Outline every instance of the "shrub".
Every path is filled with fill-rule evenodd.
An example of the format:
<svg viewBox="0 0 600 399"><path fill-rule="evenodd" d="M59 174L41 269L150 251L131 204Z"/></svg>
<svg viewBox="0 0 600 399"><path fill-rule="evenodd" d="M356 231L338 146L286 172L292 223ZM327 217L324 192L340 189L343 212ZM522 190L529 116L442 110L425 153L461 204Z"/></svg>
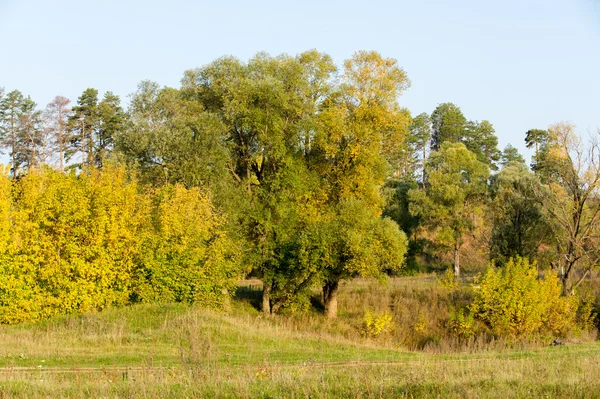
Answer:
<svg viewBox="0 0 600 399"><path fill-rule="evenodd" d="M79 174L66 174L46 168L36 169L17 180L10 180L6 170L0 172L0 323L9 324L43 319L54 315L96 311L112 306L123 306L136 299L146 302L187 301L213 307L221 306L230 296L239 273L234 242L226 235L223 218L213 206L208 194L198 189L187 189L181 186L166 186L157 190L141 190L135 179L128 178L124 168L108 165L101 170L87 170Z"/></svg>
<svg viewBox="0 0 600 399"><path fill-rule="evenodd" d="M0 260L0 323L12 323L36 320L54 315L99 310L109 306L126 304L129 300L131 275L135 259L141 243L139 232L143 224L144 210L137 193L137 185L126 178L124 169L108 167L103 171L92 170L78 175L60 173L47 168L31 171L27 176L12 182L12 190L8 190L6 175L2 176L1 204L2 234Z"/></svg>
<svg viewBox="0 0 600 399"><path fill-rule="evenodd" d="M557 276L549 275L539 280L536 268L523 258L511 259L501 270L496 270L491 266L476 287L475 296L471 308L476 317L489 326L496 335L505 335L517 338L535 334L549 334L561 336L576 326L576 318L578 306L578 301L576 297L562 297L560 285Z"/></svg>
<svg viewBox="0 0 600 399"><path fill-rule="evenodd" d="M362 332L363 336L370 338L375 338L382 334L390 331L392 327L392 316L387 312L377 315L369 311L364 316L363 324L363 328Z"/></svg>
<svg viewBox="0 0 600 399"><path fill-rule="evenodd" d="M474 315L474 312L469 309L466 313L464 308L459 308L458 310L450 309L450 316L446 324L447 328L453 335L458 337L461 339L467 339L473 337L477 331Z"/></svg>
<svg viewBox="0 0 600 399"><path fill-rule="evenodd" d="M187 189L180 185L162 187L153 193L152 221L142 253L142 260L137 273L138 279L135 291L137 299L143 302L197 302L208 307L220 307L231 295L240 273L236 257L236 245L226 233L223 218L215 209L208 195L197 188Z"/></svg>

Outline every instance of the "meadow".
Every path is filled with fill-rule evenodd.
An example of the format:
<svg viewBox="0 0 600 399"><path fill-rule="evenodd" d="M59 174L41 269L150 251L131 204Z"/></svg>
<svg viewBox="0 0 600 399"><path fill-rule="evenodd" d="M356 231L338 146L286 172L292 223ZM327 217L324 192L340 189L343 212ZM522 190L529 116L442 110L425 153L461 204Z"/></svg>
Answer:
<svg viewBox="0 0 600 399"><path fill-rule="evenodd" d="M600 347L591 333L571 337L562 345L550 346L550 341L520 343L503 340L482 341L475 338L460 342L444 336L436 326L445 315L434 318L450 295L468 295L445 292L432 275L391 279L385 286L370 280L355 280L344 284L340 294L340 317L329 321L320 313L316 299L308 311L264 318L255 306L260 297L260 282L245 281L227 311L216 312L184 304L138 305L96 313L57 317L33 324L0 327L0 397L47 398L71 397L142 398L184 397L285 398L478 397L553 397L576 398L600 397ZM366 336L361 322L366 311L376 312L386 308L393 316L393 327L376 337Z"/></svg>

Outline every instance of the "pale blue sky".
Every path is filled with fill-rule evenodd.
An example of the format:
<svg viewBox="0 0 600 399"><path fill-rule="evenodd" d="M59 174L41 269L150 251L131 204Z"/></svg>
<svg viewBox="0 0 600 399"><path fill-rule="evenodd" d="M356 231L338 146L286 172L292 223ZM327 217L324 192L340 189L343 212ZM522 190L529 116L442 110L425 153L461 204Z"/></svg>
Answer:
<svg viewBox="0 0 600 399"><path fill-rule="evenodd" d="M546 128L549 124L563 120L574 122L582 133L600 128L600 5L598 0L509 0L492 2L479 0L437 1L284 1L113 1L70 1L0 0L0 85L8 90L19 89L44 107L57 94L69 97L74 102L86 87L95 87L101 92L110 90L125 99L142 79L150 79L167 86L178 86L184 70L201 66L223 55L233 55L245 61L258 52L295 54L313 48L329 53L339 65L356 50L377 50L385 56L397 59L412 81L412 86L399 100L415 115L422 112L431 113L439 102L453 102L460 106L467 118L475 120L487 119L494 124L502 148L510 142L524 152L523 133L530 128Z"/></svg>

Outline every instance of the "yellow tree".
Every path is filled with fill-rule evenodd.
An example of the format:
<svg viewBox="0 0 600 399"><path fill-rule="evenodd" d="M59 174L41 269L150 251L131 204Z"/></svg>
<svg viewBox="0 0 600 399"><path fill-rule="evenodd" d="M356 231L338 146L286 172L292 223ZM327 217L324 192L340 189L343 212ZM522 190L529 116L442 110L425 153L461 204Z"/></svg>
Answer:
<svg viewBox="0 0 600 399"><path fill-rule="evenodd" d="M572 124L562 122L550 126L548 130L548 139L543 149L539 149L537 163L539 167L537 173L541 174L545 183L544 189L538 191L538 197L541 202L556 243L559 256L553 265L557 268L563 287L564 294L569 295L583 280L592 268L596 267L600 259L600 252L598 248L600 235L600 199L597 194L600 184L600 146L594 138L586 145L581 141Z"/></svg>

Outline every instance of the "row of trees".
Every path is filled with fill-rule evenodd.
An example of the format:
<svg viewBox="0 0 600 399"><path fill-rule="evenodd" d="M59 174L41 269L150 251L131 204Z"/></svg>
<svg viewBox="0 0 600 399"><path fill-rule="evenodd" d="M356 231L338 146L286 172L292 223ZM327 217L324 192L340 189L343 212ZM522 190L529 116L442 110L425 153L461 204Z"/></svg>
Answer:
<svg viewBox="0 0 600 399"><path fill-rule="evenodd" d="M102 100L98 100L98 91L92 88L85 90L74 107L70 107L70 100L62 96L57 96L42 110L38 110L35 102L17 90L12 91L4 95L4 90L0 88L0 145L8 153L11 163L11 171L14 177L24 173L37 165L48 164L56 165L62 171L66 166L79 168L91 165L101 166L102 161L114 147L114 138L126 129L127 116L120 104L120 99L110 92L106 92Z"/></svg>
<svg viewBox="0 0 600 399"><path fill-rule="evenodd" d="M259 54L246 63L228 56L203 67L185 72L180 89L164 87L145 80L131 97L129 109L124 113L117 97L108 92L100 102L96 90L88 88L71 110L67 99L58 96L44 112L37 111L33 102L14 91L0 97L0 124L4 144L12 159L12 177L30 174L39 164L55 164L58 169L70 168L81 171L80 180L94 169L102 170L114 163L124 163L141 191L177 185L209 195L215 211L222 219L222 231L237 248L234 270L260 277L264 284L263 311L269 314L307 306L310 289L320 285L327 316L336 316L339 282L358 275L382 278L408 264L424 267L448 260L458 276L466 245L476 241L488 257L501 264L516 255L536 260L559 270L565 293L570 293L583 275L578 269L589 270L597 264L595 238L598 230L596 185L599 177L596 146L592 144L587 159L571 125L558 124L547 130L529 130L526 143L535 150L532 172L512 145L500 152L492 123L468 120L456 104L442 103L430 114L411 115L397 100L410 82L396 61L372 52L358 52L339 69L327 55L311 50L295 57ZM181 213L194 212L183 198L176 206ZM163 270L160 258L152 254L156 270ZM202 279L189 268L181 272ZM167 278L176 282L176 273Z"/></svg>
<svg viewBox="0 0 600 399"><path fill-rule="evenodd" d="M489 257L500 265L514 257L523 257L535 260L555 270L563 283L564 294L571 294L593 268L597 266L600 254L597 243L600 231L598 193L600 149L593 138L587 143L582 142L570 123L558 123L545 130L532 130L527 133L527 145L536 148L531 171L526 167L524 159L510 145L499 157L503 168L496 174L490 175L489 163L480 155L468 149L468 139L443 142L437 151L432 152L425 165L426 182L418 187L402 191L395 198L404 197L405 213L399 212L395 220L413 223L406 230L415 231L414 237L423 237L452 253L452 262L456 276L460 275L460 258L461 248L465 241L476 236L484 237L484 243L489 244Z"/></svg>

